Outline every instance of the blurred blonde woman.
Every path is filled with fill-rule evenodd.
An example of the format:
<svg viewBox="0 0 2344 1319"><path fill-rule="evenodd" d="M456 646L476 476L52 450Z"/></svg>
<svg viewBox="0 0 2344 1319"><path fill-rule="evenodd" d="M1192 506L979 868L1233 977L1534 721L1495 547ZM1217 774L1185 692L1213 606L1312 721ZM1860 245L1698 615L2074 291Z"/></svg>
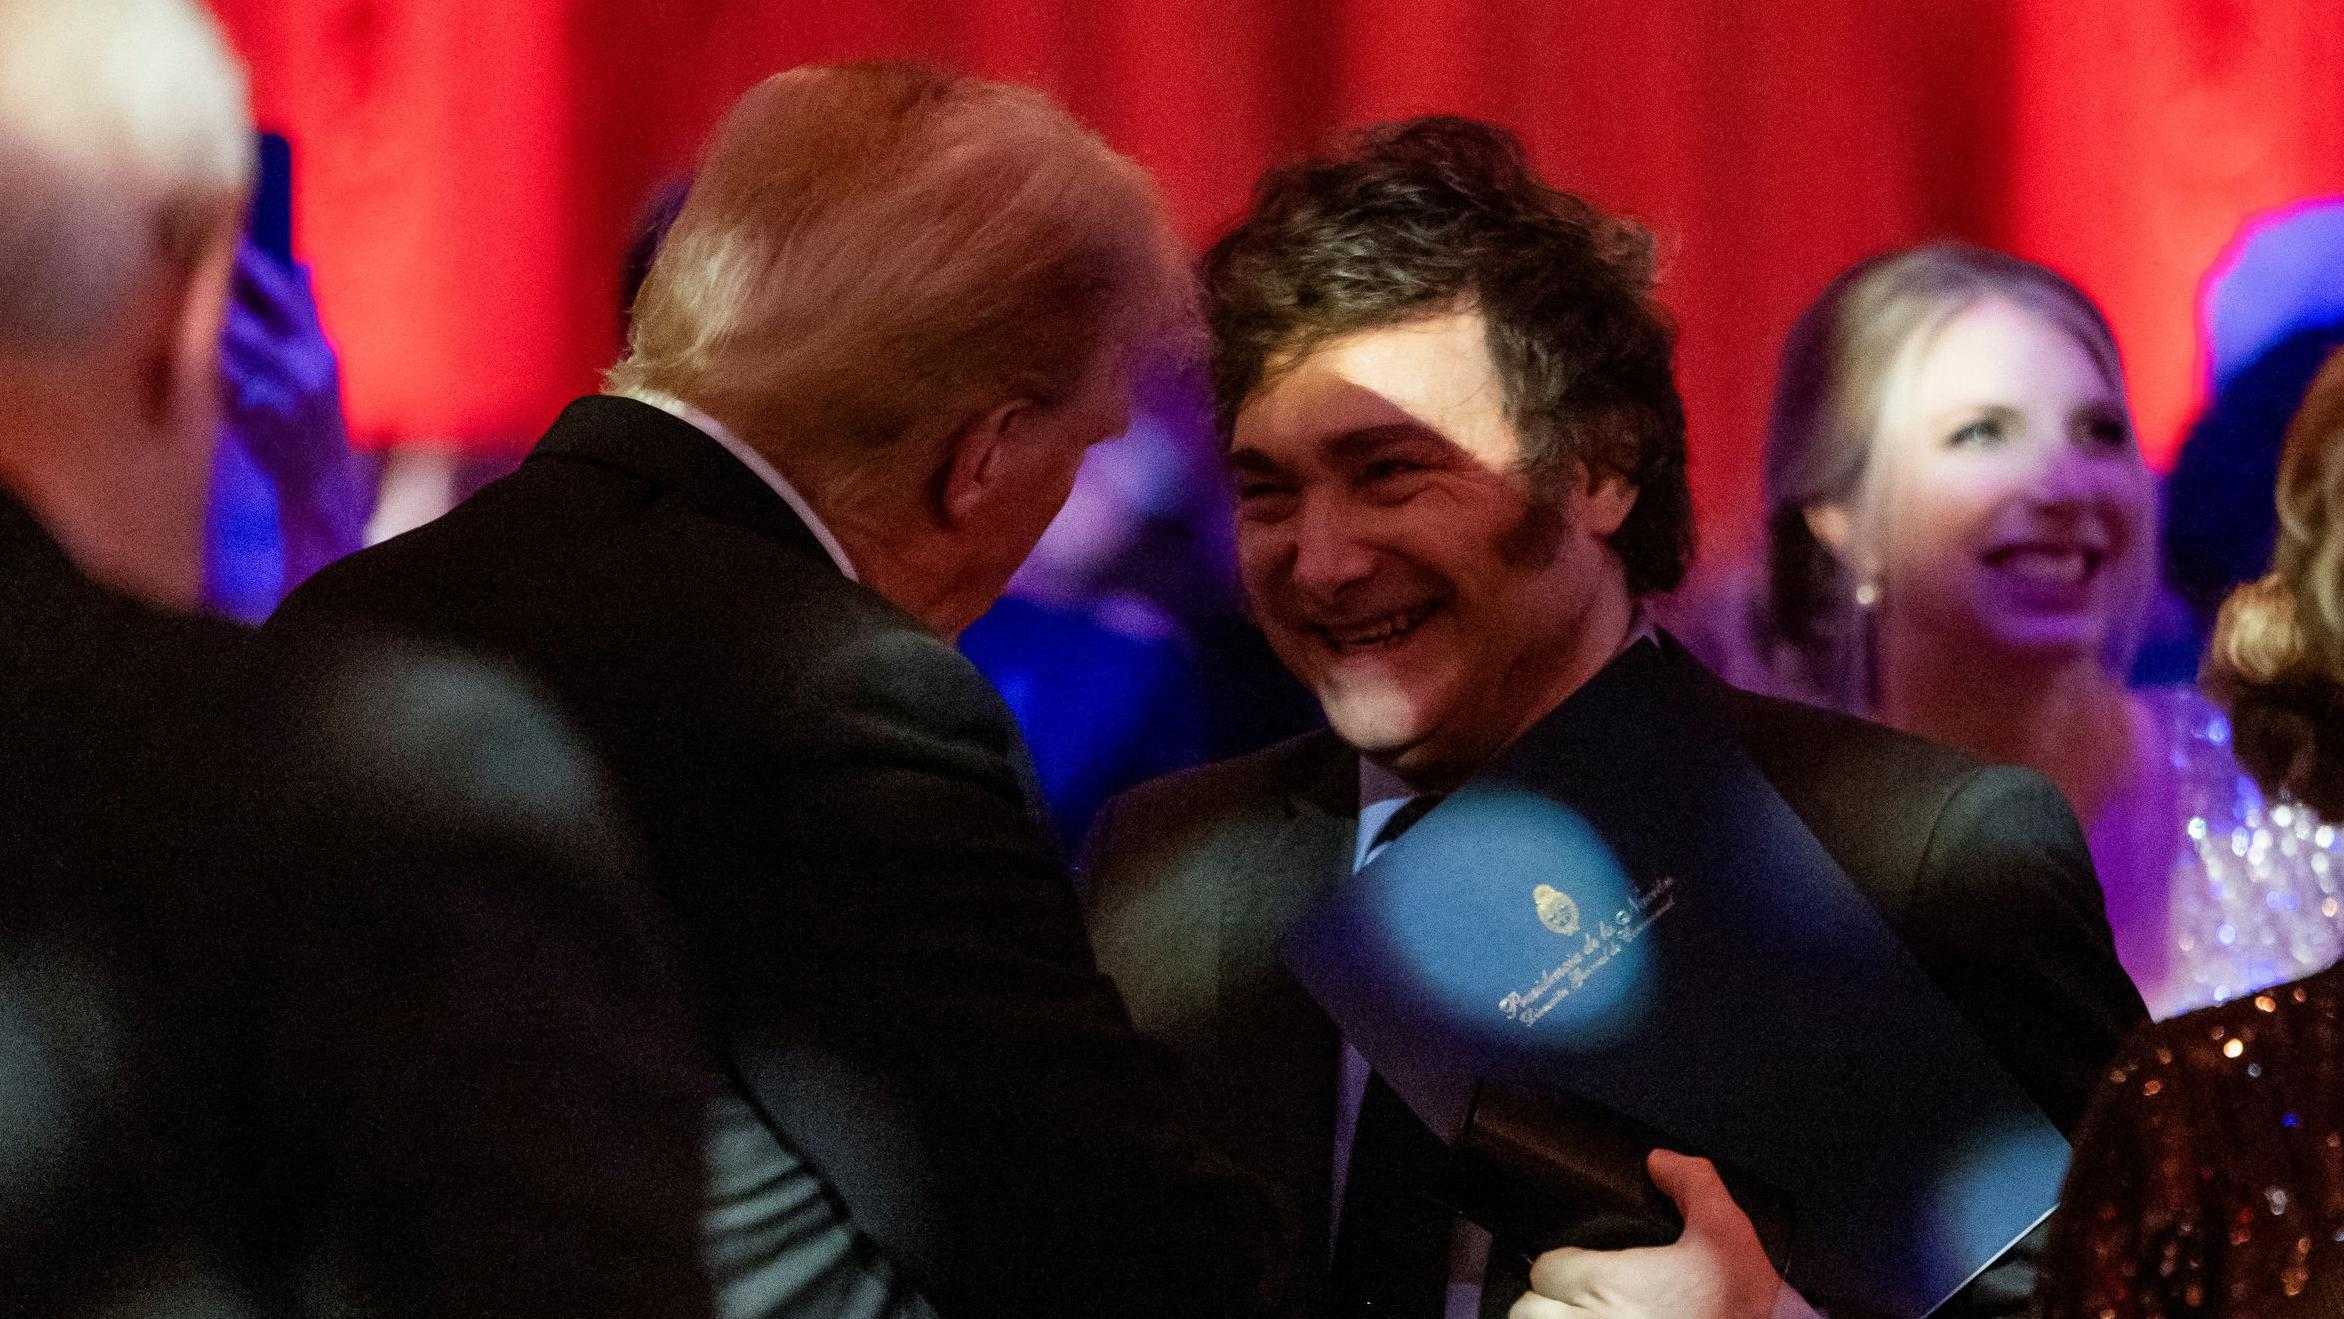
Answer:
<svg viewBox="0 0 2344 1319"><path fill-rule="evenodd" d="M2344 934L2331 858L2336 836L2289 802L2267 800L2236 764L2223 714L2187 687L2127 692L2122 681L2155 586L2155 488L2135 441L2117 348L2102 314L2080 290L2048 269L1980 248L1937 244L1876 257L1845 272L1800 318L1785 347L1767 444L1768 571L1730 675L1745 685L1856 712L1986 758L2040 770L2060 788L2085 826L2120 958L2159 1018L2300 975L2333 960Z"/></svg>
<svg viewBox="0 0 2344 1319"><path fill-rule="evenodd" d="M2149 1319L2153 1316L2272 1319L2344 1313L2344 971L2333 969L2150 1027L2130 1042L2110 1071L2083 1128L2040 1286L2044 1319ZM2239 757L2268 791L2296 798L2330 819L2344 818L2344 353L2329 359L2286 435L2279 473L2279 534L2273 571L2225 602L2209 652L2206 687L2231 712Z"/></svg>
<svg viewBox="0 0 2344 1319"><path fill-rule="evenodd" d="M2344 352L2329 357L2286 436L2277 492L2279 531L2272 571L2225 601L2210 648L2204 679L2209 692L2232 715L2238 759L2263 785L2303 802L2325 819L2344 822Z"/></svg>

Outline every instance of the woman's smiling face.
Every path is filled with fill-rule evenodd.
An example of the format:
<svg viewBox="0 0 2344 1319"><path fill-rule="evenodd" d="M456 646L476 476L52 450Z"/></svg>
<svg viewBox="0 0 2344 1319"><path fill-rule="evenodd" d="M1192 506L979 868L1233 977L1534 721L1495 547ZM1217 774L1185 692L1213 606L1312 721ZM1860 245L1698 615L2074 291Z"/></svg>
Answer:
<svg viewBox="0 0 2344 1319"><path fill-rule="evenodd" d="M1851 566L1859 580L1878 583L1884 625L1921 628L1958 643L2000 650L2105 652L2110 638L2130 629L2143 600L2154 537L2154 486L2134 439L2121 387L2071 332L2003 297L1988 295L1908 343L1884 389L1863 508L1856 520Z"/></svg>

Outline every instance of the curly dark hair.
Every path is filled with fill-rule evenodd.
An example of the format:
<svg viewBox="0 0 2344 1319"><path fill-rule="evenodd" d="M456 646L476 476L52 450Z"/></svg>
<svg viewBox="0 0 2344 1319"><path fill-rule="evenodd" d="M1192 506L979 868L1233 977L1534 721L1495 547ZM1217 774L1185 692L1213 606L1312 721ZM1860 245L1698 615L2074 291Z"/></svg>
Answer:
<svg viewBox="0 0 2344 1319"><path fill-rule="evenodd" d="M1330 339L1457 309L1479 311L1535 488L1552 500L1578 471L1623 479L1639 492L1634 509L1611 539L1635 594L1672 590L1681 581L1693 539L1682 408L1673 375L1674 327L1652 298L1655 246L1648 230L1536 179L1514 134L1463 117L1427 116L1367 129L1346 154L1274 171L1259 183L1249 215L1210 249L1203 265L1217 421L1225 441L1243 404L1282 370Z"/></svg>

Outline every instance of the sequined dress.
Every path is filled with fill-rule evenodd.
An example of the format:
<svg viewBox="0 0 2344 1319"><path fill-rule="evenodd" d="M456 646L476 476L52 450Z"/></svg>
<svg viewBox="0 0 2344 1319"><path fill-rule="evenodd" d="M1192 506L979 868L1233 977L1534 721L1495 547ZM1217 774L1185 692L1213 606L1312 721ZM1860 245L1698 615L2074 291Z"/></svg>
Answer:
<svg viewBox="0 0 2344 1319"><path fill-rule="evenodd" d="M2041 1319L2301 1319L2344 1315L2344 986L2340 969L2144 1028L2111 1065L2079 1135L2075 1158L2040 1278Z"/></svg>
<svg viewBox="0 0 2344 1319"><path fill-rule="evenodd" d="M2192 687L2142 689L2134 694L2165 754L2157 776L2171 803L2165 855L2170 857L2167 916L2168 962L2159 983L2141 986L2152 1015L2160 1020L2315 972L2336 962L2344 944L2344 837L2295 803L2268 801L2234 759L2227 716Z"/></svg>

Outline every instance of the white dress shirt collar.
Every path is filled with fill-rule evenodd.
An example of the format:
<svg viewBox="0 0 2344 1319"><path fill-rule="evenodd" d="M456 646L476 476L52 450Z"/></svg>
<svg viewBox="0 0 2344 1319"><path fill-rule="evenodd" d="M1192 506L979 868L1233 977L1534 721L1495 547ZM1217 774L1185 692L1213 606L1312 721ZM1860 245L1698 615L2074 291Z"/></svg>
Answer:
<svg viewBox="0 0 2344 1319"><path fill-rule="evenodd" d="M799 492L758 453L731 433L722 423L680 399L654 390L628 391L624 396L660 409L697 428L723 447L777 494L800 519L845 577L852 581L860 581L855 568L839 542Z"/></svg>

